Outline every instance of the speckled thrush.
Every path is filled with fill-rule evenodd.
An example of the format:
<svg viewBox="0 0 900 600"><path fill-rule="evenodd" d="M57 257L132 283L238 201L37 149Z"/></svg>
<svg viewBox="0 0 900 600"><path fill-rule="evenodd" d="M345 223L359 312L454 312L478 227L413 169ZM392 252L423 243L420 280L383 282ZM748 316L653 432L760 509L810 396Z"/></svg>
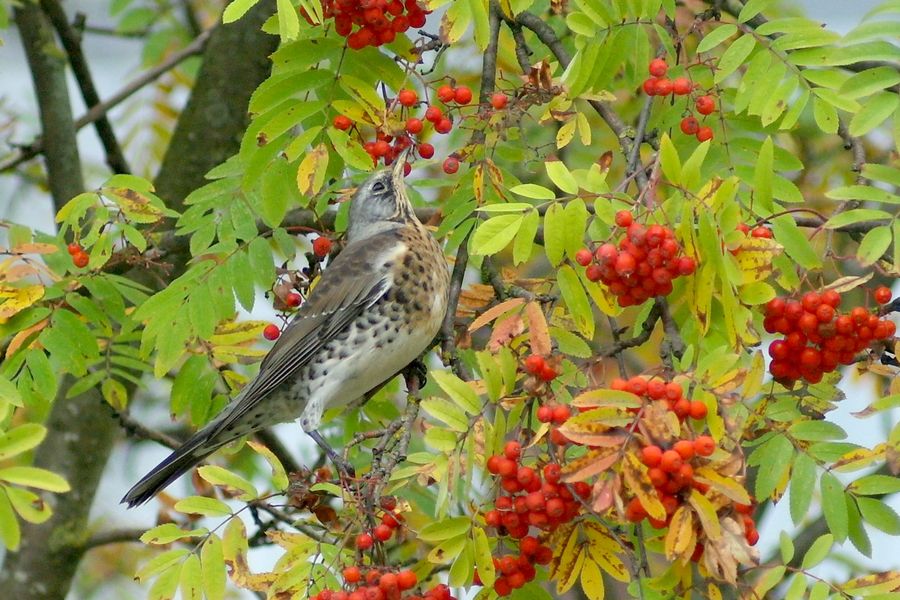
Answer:
<svg viewBox="0 0 900 600"><path fill-rule="evenodd" d="M449 271L442 250L425 226L417 219L407 196L403 173L405 155L398 158L393 169L376 172L358 188L351 201L346 247L327 267L309 297L263 361L258 374L213 421L197 432L136 484L121 500L131 507L145 502L221 446L265 427L299 418L301 426L328 454L333 461L340 460L317 431L325 409L350 404L388 380L421 355L438 332L448 306Z"/></svg>

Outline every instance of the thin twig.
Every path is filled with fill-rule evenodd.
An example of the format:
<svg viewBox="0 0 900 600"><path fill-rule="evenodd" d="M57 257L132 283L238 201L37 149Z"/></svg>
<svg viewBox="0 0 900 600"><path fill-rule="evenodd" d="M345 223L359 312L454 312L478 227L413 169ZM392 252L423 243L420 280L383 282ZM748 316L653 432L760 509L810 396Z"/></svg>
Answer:
<svg viewBox="0 0 900 600"><path fill-rule="evenodd" d="M685 349L685 345L678 329L678 325L671 316L667 302L664 297L657 297L655 305L659 310L659 317L662 322L664 331L664 339L660 347L663 362L670 374L674 374L675 370L674 363L674 358L681 358Z"/></svg>
<svg viewBox="0 0 900 600"><path fill-rule="evenodd" d="M130 435L141 439L154 441L164 446L174 450L181 446L182 442L175 438L157 430L147 427L131 417L128 413L116 412L116 416L125 430Z"/></svg>
<svg viewBox="0 0 900 600"><path fill-rule="evenodd" d="M455 317L464 278L468 262L468 253L467 249L469 234L460 243L451 277L449 291L449 299L447 311L441 329L442 342L441 347L443 360L445 364L449 363L456 374L467 381L468 370L455 353L456 345Z"/></svg>
<svg viewBox="0 0 900 600"><path fill-rule="evenodd" d="M642 329L641 333L631 338L625 339L618 339L618 331L614 328L614 337L615 343L608 347L600 349L595 355L605 357L615 356L621 353L625 349L641 345L647 341L651 336L656 323L659 319L661 315L661 309L657 301L651 309L642 325ZM611 325L615 328L615 323L611 320Z"/></svg>
<svg viewBox="0 0 900 600"><path fill-rule="evenodd" d="M101 102L82 48L80 36L69 23L65 11L57 0L41 0L41 6L56 31L65 50L86 106L95 106ZM124 155L111 124L104 113L94 123L95 128L106 153L106 161L113 173L129 173L130 169Z"/></svg>
<svg viewBox="0 0 900 600"><path fill-rule="evenodd" d="M104 116L113 108L138 91L187 59L202 52L213 30L203 32L186 47L170 56L159 65L150 69L129 83L105 101L93 106L83 115L75 120L75 129L78 130ZM10 170L42 153L44 149L44 137L39 137L29 144L21 148L18 156L0 165L0 172Z"/></svg>
<svg viewBox="0 0 900 600"><path fill-rule="evenodd" d="M146 528L137 528L133 529L123 529L100 532L93 535L84 542L81 547L84 552L98 547L111 544L140 542L140 537L145 533Z"/></svg>

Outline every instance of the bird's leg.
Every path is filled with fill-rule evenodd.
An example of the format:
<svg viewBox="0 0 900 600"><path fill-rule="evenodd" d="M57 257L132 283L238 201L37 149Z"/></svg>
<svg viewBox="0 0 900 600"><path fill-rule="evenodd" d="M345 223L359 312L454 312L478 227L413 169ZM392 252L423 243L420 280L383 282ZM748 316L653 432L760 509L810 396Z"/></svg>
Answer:
<svg viewBox="0 0 900 600"><path fill-rule="evenodd" d="M325 453L337 469L345 476L351 479L355 477L355 470L351 464L336 453L336 452L327 442L317 430L307 431L307 433Z"/></svg>
<svg viewBox="0 0 900 600"><path fill-rule="evenodd" d="M427 381L427 368L421 357L419 357L404 368L402 372L408 389L413 393L424 387ZM412 377L416 378L417 382L410 386Z"/></svg>

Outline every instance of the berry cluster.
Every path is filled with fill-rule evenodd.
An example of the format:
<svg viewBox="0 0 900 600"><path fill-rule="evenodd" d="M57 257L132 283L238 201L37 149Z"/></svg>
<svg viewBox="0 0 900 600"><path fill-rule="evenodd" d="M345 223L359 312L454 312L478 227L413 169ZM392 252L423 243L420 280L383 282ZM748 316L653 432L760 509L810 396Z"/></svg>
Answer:
<svg viewBox="0 0 900 600"><path fill-rule="evenodd" d="M551 532L562 524L573 520L581 510L581 499L589 498L591 491L590 485L582 482L570 486L560 483L561 471L559 464L549 463L539 470L521 464L521 445L516 441L508 441L502 455L489 456L486 467L490 473L500 478L500 486L509 495L501 495L496 500L494 509L487 512L485 518L487 524L498 529L499 535L508 535L515 539L522 539L528 534L529 526Z"/></svg>
<svg viewBox="0 0 900 600"><path fill-rule="evenodd" d="M388 541L393 535L395 531L401 527L404 519L401 514L395 511L397 504L396 498L392 496L388 496L381 499L380 506L384 511L381 517L381 523L373 528L371 532L365 532L358 535L355 542L358 550L364 551L370 549L374 545L375 539L382 543Z"/></svg>
<svg viewBox="0 0 900 600"><path fill-rule="evenodd" d="M650 96L683 96L690 95L696 86L688 77L679 77L671 80L666 77L668 65L664 59L656 58L651 61L648 69L651 77L644 81L642 87L644 92ZM680 121L680 130L687 135L694 135L701 142L713 139L713 130L707 126L701 126L697 118L692 115L687 115ZM716 108L715 99L709 95L701 95L695 99L695 110L701 115L706 116L712 114Z"/></svg>
<svg viewBox="0 0 900 600"><path fill-rule="evenodd" d="M652 297L668 295L673 289L672 282L675 278L692 274L696 268L696 262L692 257L681 255L679 246L671 229L662 225L654 224L647 227L635 222L630 212L623 210L616 213L615 218L616 225L626 231L617 244L611 242L603 243L592 252L587 247L578 251L575 258L578 263L586 268L586 277L591 281L599 281L606 285L622 307L640 304Z"/></svg>
<svg viewBox="0 0 900 600"><path fill-rule="evenodd" d="M67 250L75 267L79 268L83 268L87 266L89 262L89 255L84 250L80 244L74 242L67 245Z"/></svg>
<svg viewBox="0 0 900 600"><path fill-rule="evenodd" d="M536 415L538 421L544 423L550 423L556 426L550 429L549 437L551 441L558 446L564 447L570 443L570 440L557 428L562 425L568 420L571 415L571 411L569 405L561 405L545 404L538 407Z"/></svg>
<svg viewBox="0 0 900 600"><path fill-rule="evenodd" d="M896 325L889 320L880 318L859 305L845 314L838 311L842 297L834 289L821 292L807 292L799 300L777 297L768 302L765 308L764 328L767 332L782 334L783 338L776 339L769 345L769 354L772 359L769 370L775 380L788 387L801 378L810 383L818 383L826 373L836 370L839 365L848 365L854 362L856 353L862 351L873 341L891 338L896 332ZM876 299L890 301L890 291L885 288L876 291Z"/></svg>
<svg viewBox="0 0 900 600"><path fill-rule="evenodd" d="M454 600L447 585L440 584L421 594L403 594L416 587L418 580L414 572L407 570L396 572L384 569L374 568L365 571L358 566L353 565L343 569L342 573L347 590L334 590L326 589L310 597L310 600Z"/></svg>
<svg viewBox="0 0 900 600"><path fill-rule="evenodd" d="M690 400L684 397L681 385L675 382L667 382L659 378L654 377L649 379L643 376L635 376L628 379L616 378L609 384L612 390L629 392L645 400L666 402L668 409L674 413L680 421L684 421L688 416L697 420L704 419L707 415L708 410L706 405L698 400ZM630 412L638 412L640 408L632 408Z"/></svg>
<svg viewBox="0 0 900 600"><path fill-rule="evenodd" d="M322 4L325 18L334 18L336 34L347 38L347 47L356 50L369 46L376 47L393 42L397 34L405 33L409 28L418 28L424 26L428 12L416 0L356 0L323 0Z"/></svg>
<svg viewBox="0 0 900 600"><path fill-rule="evenodd" d="M494 582L493 587L498 596L507 596L514 590L520 588L535 578L536 574L535 564L546 565L551 562L553 555L551 548L542 544L535 536L528 535L519 540L519 555L511 554L494 557L493 562L498 575Z"/></svg>
<svg viewBox="0 0 900 600"><path fill-rule="evenodd" d="M390 165L403 150L412 145L416 145L419 156L427 160L434 156L436 150L432 144L422 141L418 137L426 130L425 122L430 122L433 130L441 135L451 133L454 125L452 117L436 104L428 104L421 118L407 114L401 130L388 132L381 130L376 131L375 139L363 143L363 148L372 158L376 165L380 159L386 165ZM446 105L454 104L461 107L472 103L473 95L471 89L466 86L453 87L448 85L442 85L435 91L438 98ZM417 93L410 89L401 89L398 94L395 105L400 105L402 111L411 109L420 104ZM333 121L333 127L346 131L354 127L354 122L345 115L337 115ZM448 174L454 174L459 168L459 159L452 155L443 162L443 170ZM405 173L409 173L410 168L407 164Z"/></svg>
<svg viewBox="0 0 900 600"><path fill-rule="evenodd" d="M549 382L556 378L558 374L554 368L548 364L546 360L543 356L532 354L527 357L524 362L524 368L527 373L536 377L542 381Z"/></svg>
<svg viewBox="0 0 900 600"><path fill-rule="evenodd" d="M668 450L652 443L643 447L640 454L641 461L648 467L648 475L666 512L666 520L661 520L650 517L638 498L634 497L627 504L625 510L626 519L635 523L647 518L653 527L660 528L667 526L671 517L684 500L681 494L695 487L701 494L707 492L709 487L698 481L694 481L694 467L692 462L702 457L709 457L715 450L715 442L710 436L702 435L693 440L678 440Z"/></svg>

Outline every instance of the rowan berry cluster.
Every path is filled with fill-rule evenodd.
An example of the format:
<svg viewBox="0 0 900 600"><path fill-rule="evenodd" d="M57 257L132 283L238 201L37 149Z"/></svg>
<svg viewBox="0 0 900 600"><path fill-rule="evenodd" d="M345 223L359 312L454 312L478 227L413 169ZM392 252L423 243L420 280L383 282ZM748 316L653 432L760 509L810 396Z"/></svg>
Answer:
<svg viewBox="0 0 900 600"><path fill-rule="evenodd" d="M80 244L74 242L67 245L67 251L71 257L73 265L78 268L83 268L87 266L89 262L89 255L84 250Z"/></svg>
<svg viewBox="0 0 900 600"><path fill-rule="evenodd" d="M657 58L650 61L648 69L651 76L643 82L642 89L648 96L683 96L692 94L696 86L688 77L679 77L671 80L666 77L668 65L664 59ZM680 121L680 130L687 135L694 135L701 143L713 138L713 130L707 126L702 126L696 117L692 115L687 115ZM695 110L701 115L705 116L713 113L716 108L716 102L712 96L705 94L695 98Z"/></svg>
<svg viewBox="0 0 900 600"><path fill-rule="evenodd" d="M334 590L326 589L310 597L310 600L455 600L446 585L440 584L421 594L408 592L417 586L418 580L414 572L410 570L402 570L398 572L381 568L362 569L358 566L354 565L344 568L342 573L346 589L342 590Z"/></svg>
<svg viewBox="0 0 900 600"><path fill-rule="evenodd" d="M511 594L513 590L520 588L535 578L536 574L535 564L540 565L546 565L551 562L553 555L551 548L543 544L534 536L528 535L519 540L519 555L509 554L493 558L494 567L498 574L494 582L493 587L498 596L505 596Z"/></svg>
<svg viewBox="0 0 900 600"><path fill-rule="evenodd" d="M698 400L690 400L684 397L681 385L675 382L667 382L659 378L647 378L643 376L634 376L629 379L615 378L610 384L610 388L617 391L624 391L629 392L645 400L666 402L669 410L675 413L680 421L684 421L688 416L697 420L704 419L707 415L708 410L706 405ZM632 408L631 412L638 412L640 408Z"/></svg>
<svg viewBox="0 0 900 600"><path fill-rule="evenodd" d="M396 498L389 496L381 499L380 505L384 512L381 516L381 523L372 529L371 532L365 532L358 535L355 542L358 550L364 551L369 549L374 545L375 539L382 543L388 541L399 528L401 528L404 520L403 516L395 510L397 505Z"/></svg>
<svg viewBox="0 0 900 600"><path fill-rule="evenodd" d="M561 404L557 405L549 404L545 404L538 407L536 414L537 420L543 423L549 423L554 425L550 430L549 436L551 441L558 446L564 447L570 443L570 440L559 430L559 426L563 425L571 415L571 410L569 406Z"/></svg>
<svg viewBox="0 0 900 600"><path fill-rule="evenodd" d="M429 11L422 7L416 0L335 0L323 0L322 5L325 18L334 18L336 34L347 38L347 47L356 50L369 46L376 47L393 42L397 35L405 32L410 28L416 28L424 26Z"/></svg>
<svg viewBox="0 0 900 600"><path fill-rule="evenodd" d="M622 307L640 304L652 297L668 295L673 290L672 282L675 278L692 274L696 268L696 261L691 257L683 255L671 229L662 225L654 224L646 227L634 221L632 213L622 210L615 214L615 223L624 233L617 244L607 242L598 246L593 252L587 248L583 248L576 253L576 262L586 268L586 277L591 281L598 281L606 285Z"/></svg>
<svg viewBox="0 0 900 600"><path fill-rule="evenodd" d="M861 351L874 341L892 338L896 332L896 326L891 320L881 318L864 307L858 306L845 313L838 311L842 298L836 290L826 290L820 293L813 291L805 293L800 299L776 297L766 304L763 326L767 332L780 334L785 337L774 340L769 347L769 354L772 359L769 370L775 380L790 388L800 378L812 384L820 382L824 374L836 370L839 365L848 365L854 362L856 353ZM876 294L876 298L890 300L890 291L884 292L880 290Z"/></svg>
<svg viewBox="0 0 900 600"><path fill-rule="evenodd" d="M521 444L516 441L508 441L502 454L489 457L486 464L488 472L500 478L500 488L509 495L500 495L495 502L495 508L484 514L487 525L497 528L500 535L508 535L515 539L524 539L531 527L551 532L560 525L574 519L581 511L581 499L589 498L591 491L590 485L582 482L574 484L570 487L561 482L561 469L557 463L549 463L539 470L521 464Z"/></svg>

